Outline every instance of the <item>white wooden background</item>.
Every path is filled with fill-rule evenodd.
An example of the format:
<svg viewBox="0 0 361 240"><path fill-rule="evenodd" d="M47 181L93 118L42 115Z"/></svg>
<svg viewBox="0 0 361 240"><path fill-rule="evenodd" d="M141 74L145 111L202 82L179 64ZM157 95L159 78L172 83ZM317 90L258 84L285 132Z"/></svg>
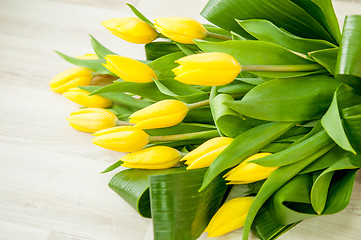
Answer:
<svg viewBox="0 0 361 240"><path fill-rule="evenodd" d="M0 174L0 240L136 240L151 239L151 221L138 216L136 212L106 186L113 174L100 174L99 172L120 158L122 154L102 149L91 144L90 135L76 131L69 127L64 118L79 107L60 95L50 92L47 84L53 76L71 65L60 59L52 50L59 50L71 55L78 55L92 51L87 33L93 34L102 44L123 55L138 58L144 57L142 46L124 42L112 35L100 25L100 21L110 18L133 15L122 0L0 0L0 157L1 161ZM347 209L336 215L306 220L279 239L361 239L361 180L359 176L356 183L351 203ZM187 16L202 20L199 14L207 0L128 0L152 19L158 16ZM342 22L346 14L361 14L361 3L350 2L346 3L335 2L336 12ZM218 239L240 239L240 232L236 231Z"/></svg>

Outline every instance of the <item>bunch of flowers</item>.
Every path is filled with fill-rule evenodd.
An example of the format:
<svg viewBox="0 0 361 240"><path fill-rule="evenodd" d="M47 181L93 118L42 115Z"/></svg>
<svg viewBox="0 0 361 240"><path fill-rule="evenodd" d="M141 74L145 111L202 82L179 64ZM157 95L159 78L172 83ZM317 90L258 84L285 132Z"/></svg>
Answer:
<svg viewBox="0 0 361 240"><path fill-rule="evenodd" d="M129 153L102 172L109 172L121 166L128 168L116 174L109 183L110 187L144 217L153 217L155 239L197 239L205 230L209 237L216 237L244 226L242 239L247 240L251 229L261 239L274 239L306 218L339 212L348 205L357 170L361 168L361 60L361 16L347 16L342 36L330 0L307 0L301 1L281 0L210 0L201 14L214 25L203 25L191 18L179 17L156 18L153 23L129 4L136 17L117 18L101 22L115 36L132 43L145 44L146 60L136 60L116 54L91 37L95 54L73 57L57 52L64 59L78 67L67 70L54 77L50 84L52 90L83 106L67 118L73 128L93 134L93 143L99 147Z"/></svg>

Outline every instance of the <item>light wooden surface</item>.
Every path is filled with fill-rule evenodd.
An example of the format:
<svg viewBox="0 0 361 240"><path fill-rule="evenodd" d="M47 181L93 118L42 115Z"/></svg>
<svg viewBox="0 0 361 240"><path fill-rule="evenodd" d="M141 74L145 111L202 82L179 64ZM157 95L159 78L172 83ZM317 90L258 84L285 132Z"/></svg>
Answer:
<svg viewBox="0 0 361 240"><path fill-rule="evenodd" d="M123 154L102 149L91 144L89 134L78 132L69 127L64 118L79 107L61 96L49 91L48 83L54 75L71 66L52 53L53 48L75 56L92 51L87 33L93 34L101 43L118 53L136 58L144 57L143 46L127 43L110 34L100 25L100 21L110 18L132 15L122 0L101 0L97 1L81 0L0 0L0 154L1 158L0 179L0 240L135 240L152 239L151 230L151 221L138 216L136 212L106 186L113 174L100 174L99 172L120 158ZM356 182L351 203L347 209L336 215L306 220L279 239L360 239L361 225L361 181L360 176ZM151 19L157 16L187 16L202 20L199 14L206 0L129 0ZM335 2L336 11L342 23L345 14L361 14L361 4ZM236 231L219 239L240 239L240 232Z"/></svg>

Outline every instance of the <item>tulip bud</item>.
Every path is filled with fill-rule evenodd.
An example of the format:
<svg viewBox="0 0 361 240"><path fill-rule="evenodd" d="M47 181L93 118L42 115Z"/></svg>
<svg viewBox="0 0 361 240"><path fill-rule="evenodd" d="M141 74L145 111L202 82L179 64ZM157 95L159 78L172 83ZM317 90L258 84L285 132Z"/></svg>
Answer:
<svg viewBox="0 0 361 240"><path fill-rule="evenodd" d="M232 138L224 137L216 137L205 142L192 151L185 155L181 160L182 161L186 161L185 164L190 165L186 168L189 169L195 169L200 168L209 167L211 164L216 158L233 140Z"/></svg>
<svg viewBox="0 0 361 240"><path fill-rule="evenodd" d="M163 35L170 39L180 43L189 44L194 44L193 39L203 39L207 37L207 31L205 27L200 23L192 18L182 17L161 17L155 19L154 27Z"/></svg>
<svg viewBox="0 0 361 240"><path fill-rule="evenodd" d="M149 135L139 128L132 126L118 126L120 127L115 127L107 129L94 133L95 138L93 139L93 143L98 146L111 150L122 152L132 152L137 151L143 148L148 144L149 140Z"/></svg>
<svg viewBox="0 0 361 240"><path fill-rule="evenodd" d="M276 167L264 167L260 165L253 163L249 163L250 161L258 159L266 156L272 154L270 153L259 153L254 155L253 155L245 160L226 174L223 176L227 178L225 179L231 182L227 183L229 184L246 184L255 182L268 178L272 173L274 171L278 168Z"/></svg>
<svg viewBox="0 0 361 240"><path fill-rule="evenodd" d="M143 63L133 59L126 57L114 55L109 55L105 57L106 63L103 63L104 67L105 67L110 71L119 77L123 80L129 82L144 83L153 81L153 78L157 79L155 72L147 65Z"/></svg>
<svg viewBox="0 0 361 240"><path fill-rule="evenodd" d="M113 34L120 38L129 42L140 44L144 44L149 43L156 39L159 36L155 29L140 19L135 17L124 17L122 18L115 18L107 20L102 22L102 25L106 28Z"/></svg>
<svg viewBox="0 0 361 240"><path fill-rule="evenodd" d="M83 90L79 88L73 88L66 91L68 92L63 93L63 96L72 101L81 105L85 107L92 108L106 108L111 106L112 105L112 101L103 97L97 95L93 95L89 96L90 92Z"/></svg>
<svg viewBox="0 0 361 240"><path fill-rule="evenodd" d="M235 230L244 226L245 221L248 213L251 206L254 201L254 197L242 197L238 198L235 198L223 204L221 207L212 218L204 232L208 232L207 237L217 237Z"/></svg>
<svg viewBox="0 0 361 240"><path fill-rule="evenodd" d="M172 70L176 76L174 79L183 83L188 84L208 86L215 86L224 85L229 83L233 81L241 71L241 67L239 63L230 55L225 53L217 52L213 52L209 53L203 53L191 55L181 58L175 61L177 63L181 65Z"/></svg>
<svg viewBox="0 0 361 240"><path fill-rule="evenodd" d="M69 125L78 130L81 131L93 133L103 129L110 128L115 126L118 119L116 115L110 111L100 108L84 108L70 114L70 117L66 118L70 123Z"/></svg>
<svg viewBox="0 0 361 240"><path fill-rule="evenodd" d="M148 129L163 128L173 126L178 124L184 119L188 112L188 108L187 104L177 100L162 100L147 107L133 113L130 117L130 123L134 123L138 127L144 129Z"/></svg>
<svg viewBox="0 0 361 240"><path fill-rule="evenodd" d="M91 71L89 69L82 67L75 67L64 71L58 74L51 80L49 84L51 88L51 90L58 93L62 93L72 88L74 88L78 86L86 86L90 84L92 80L93 76Z"/></svg>
<svg viewBox="0 0 361 240"><path fill-rule="evenodd" d="M87 54L76 56L77 59L88 60L95 60L99 59L97 55L95 54L87 53Z"/></svg>
<svg viewBox="0 0 361 240"><path fill-rule="evenodd" d="M120 159L123 163L122 166L127 168L148 169L164 169L173 167L180 161L181 155L179 151L173 148L165 146L154 146L130 153Z"/></svg>

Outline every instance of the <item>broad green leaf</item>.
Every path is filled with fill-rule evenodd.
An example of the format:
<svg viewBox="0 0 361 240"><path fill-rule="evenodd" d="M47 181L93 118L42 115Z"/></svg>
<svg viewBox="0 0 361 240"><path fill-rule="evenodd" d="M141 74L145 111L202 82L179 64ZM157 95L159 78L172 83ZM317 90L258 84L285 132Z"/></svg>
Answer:
<svg viewBox="0 0 361 240"><path fill-rule="evenodd" d="M335 74L335 71L337 56L339 48L331 48L327 49L324 49L308 53L308 55L312 57L315 61L324 67L333 75Z"/></svg>
<svg viewBox="0 0 361 240"><path fill-rule="evenodd" d="M238 83L236 82L238 81L234 81L230 84L224 85L225 86L220 86L218 91L221 93L230 94L236 96L236 97L245 95L248 92L256 85L254 85L242 82Z"/></svg>
<svg viewBox="0 0 361 240"><path fill-rule="evenodd" d="M306 174L295 177L288 182L279 189L273 196L270 201L271 214L274 216L277 221L284 225L286 225L299 222L305 219L315 216L315 213L310 211L312 208L310 205L310 192L312 185L312 176Z"/></svg>
<svg viewBox="0 0 361 240"><path fill-rule="evenodd" d="M128 3L127 4L129 8L130 6L130 8L136 16L145 22L149 25L154 28L154 24L147 18L141 13L132 5Z"/></svg>
<svg viewBox="0 0 361 240"><path fill-rule="evenodd" d="M262 206L272 195L274 193L286 183L295 176L303 169L317 159L329 151L331 149L329 146L314 154L309 157L295 163L281 167L274 171L268 178L262 186L260 190L256 196L254 201L248 213L245 224L243 230L243 240L247 240L252 223L257 214L259 210Z"/></svg>
<svg viewBox="0 0 361 240"><path fill-rule="evenodd" d="M283 225L276 221L274 217L269 209L268 204L265 204L260 210L257 215L252 225L252 232L258 237L262 240L272 240L277 238L281 235L289 230L293 227L299 223L296 223L288 225Z"/></svg>
<svg viewBox="0 0 361 240"><path fill-rule="evenodd" d="M314 67L314 62L306 59L285 48L273 43L256 40L243 41L241 40L236 40L220 42L209 42L202 40L195 40L195 43L205 52L223 52L232 55L242 66L251 65L305 65ZM295 71L283 72L277 72L263 71L251 72L261 76L274 78L277 77L293 77L306 75L315 72L314 70L306 71L301 71L293 70ZM321 67L319 65L318 71Z"/></svg>
<svg viewBox="0 0 361 240"><path fill-rule="evenodd" d="M173 97L168 96L160 92L154 82L146 83L140 83L128 82L120 81L107 86L105 86L91 93L93 94L114 93L119 93L119 92L123 93L125 92L140 96L149 99L156 101L167 99L172 99Z"/></svg>
<svg viewBox="0 0 361 240"><path fill-rule="evenodd" d="M149 176L153 175L170 173L173 172L185 171L185 168L169 168L171 169L155 170L150 170L130 169L124 170L120 172L113 176L108 185L115 192L121 197L141 215L141 216L149 218L151 217L150 201L149 196L149 187L150 185Z"/></svg>
<svg viewBox="0 0 361 240"><path fill-rule="evenodd" d="M199 123L210 124L214 125L214 123L211 111L209 106L206 106L206 107L191 109L186 116L183 121L183 122L188 123Z"/></svg>
<svg viewBox="0 0 361 240"><path fill-rule="evenodd" d="M174 62L177 60L185 56L183 52L174 52L176 53L171 53L164 56L160 57L153 61L148 64L148 66L152 68L156 74L156 75L158 79L173 78L175 74L171 70L179 65Z"/></svg>
<svg viewBox="0 0 361 240"><path fill-rule="evenodd" d="M150 185L151 207L154 231L154 239L161 240L193 240L198 238L202 233L208 224L211 218L220 206L227 188L224 180L220 177L216 178L203 192L197 192L202 183L202 179L206 169L196 169L194 170L189 170L172 174L154 175L150 177Z"/></svg>
<svg viewBox="0 0 361 240"><path fill-rule="evenodd" d="M275 153L282 151L286 149L290 146L290 143L284 143L286 142L281 143L277 142L272 142L274 143L271 143L266 146L260 150L260 152Z"/></svg>
<svg viewBox="0 0 361 240"><path fill-rule="evenodd" d="M188 85L180 82L173 79L165 79L161 81L154 79L154 82L158 88L160 92L171 97L187 103L192 103L200 101L205 100L208 98L208 93L200 90L191 85Z"/></svg>
<svg viewBox="0 0 361 240"><path fill-rule="evenodd" d="M293 51L301 53L307 55L308 52L312 52L317 50L337 47L331 43L324 40L314 39L301 38L289 33L284 30L279 28L269 21L261 19L252 19L250 20L239 20L237 21L246 31L259 40L274 43L281 46Z"/></svg>
<svg viewBox="0 0 361 240"><path fill-rule="evenodd" d="M105 74L113 74L110 72L101 64L105 62L105 60L104 59L90 60L80 59L72 57L69 56L57 51L55 51L57 54L65 60L75 65L88 68L98 73Z"/></svg>
<svg viewBox="0 0 361 240"><path fill-rule="evenodd" d="M329 167L341 159L345 158L346 157L348 153L339 147L337 146L334 147L334 148L318 159L304 169L302 170L300 174L303 174L317 171L325 169Z"/></svg>
<svg viewBox="0 0 361 240"><path fill-rule="evenodd" d="M225 170L230 168L240 163L250 156L258 152L263 148L286 132L290 129L295 126L295 123L279 122L272 122L270 123L264 124L253 128L243 133L234 139L232 143L214 160L208 169L204 177L202 186L199 191L201 191L210 184L212 180Z"/></svg>
<svg viewBox="0 0 361 240"><path fill-rule="evenodd" d="M345 132L340 114L338 104L338 89L335 91L332 102L328 110L324 116L322 117L321 122L323 127L327 133L334 141L337 144L342 148L347 151L349 151L355 154L356 154L347 137Z"/></svg>
<svg viewBox="0 0 361 240"><path fill-rule="evenodd" d="M342 43L339 50L337 60L336 69L335 73L337 78L354 88L360 95L361 91L361 60L360 56L361 52L361 15L352 15L346 17L344 24L342 38Z"/></svg>
<svg viewBox="0 0 361 240"><path fill-rule="evenodd" d="M202 11L201 15L214 24L227 30L235 32L243 36L252 39L235 21L235 19L243 20L254 19L265 19L293 34L303 37L318 39L322 39L333 42L333 39L327 31L308 13L302 8L290 0L280 0L276 1L262 0L210 0Z"/></svg>
<svg viewBox="0 0 361 240"><path fill-rule="evenodd" d="M309 138L284 150L275 154L269 155L259 159L253 160L252 162L263 166L270 167L278 167L288 165L294 163L312 155L316 153L325 147L334 144L332 140L324 130L323 130Z"/></svg>
<svg viewBox="0 0 361 240"><path fill-rule="evenodd" d="M115 104L119 104L131 109L138 110L146 107L150 105L152 103L143 100L141 99L137 99L129 95L122 92L107 92L105 93L95 94L103 97L113 101ZM82 86L78 88L91 92L93 92L97 91L101 87L93 86Z"/></svg>
<svg viewBox="0 0 361 240"><path fill-rule="evenodd" d="M229 108L224 104L225 102L234 101L230 95L226 94L219 94L212 100L211 104L214 111L214 117L217 128L222 132L225 136L233 138L255 126L260 125L259 121L254 121L243 118L240 117L238 113L233 110Z"/></svg>
<svg viewBox="0 0 361 240"><path fill-rule="evenodd" d="M178 46L171 42L166 42L160 41L162 42L152 42L147 44L146 43L144 49L145 47L146 59L149 60L154 60L165 55L167 55L171 53L179 52L180 50L180 48Z"/></svg>
<svg viewBox="0 0 361 240"><path fill-rule="evenodd" d="M311 204L315 212L319 215L323 212L325 205L327 201L328 192L332 177L334 172L329 172L325 174L322 174L317 178L312 187L310 196L311 198Z"/></svg>
<svg viewBox="0 0 361 240"><path fill-rule="evenodd" d="M93 36L89 34L89 35L91 38L90 40L93 47L94 51L99 58L103 58L107 56L108 55L118 55L105 47L96 40Z"/></svg>
<svg viewBox="0 0 361 240"><path fill-rule="evenodd" d="M241 101L236 101L231 103L227 103L229 107L243 115L258 119L272 121L306 121L320 118L327 110L332 100L333 94L339 84L339 82L333 78L323 75L315 75L304 77L272 80L259 85L250 90Z"/></svg>
<svg viewBox="0 0 361 240"><path fill-rule="evenodd" d="M184 54L188 56L188 55L192 55L197 53L197 51L198 50L194 49L194 44L188 45L190 44L184 44L175 42L175 43L181 50Z"/></svg>
<svg viewBox="0 0 361 240"><path fill-rule="evenodd" d="M335 41L338 45L341 41L341 33L338 21L333 8L332 1L330 0L312 0L314 3L318 5L323 12L325 19L322 20L324 24L324 25Z"/></svg>

